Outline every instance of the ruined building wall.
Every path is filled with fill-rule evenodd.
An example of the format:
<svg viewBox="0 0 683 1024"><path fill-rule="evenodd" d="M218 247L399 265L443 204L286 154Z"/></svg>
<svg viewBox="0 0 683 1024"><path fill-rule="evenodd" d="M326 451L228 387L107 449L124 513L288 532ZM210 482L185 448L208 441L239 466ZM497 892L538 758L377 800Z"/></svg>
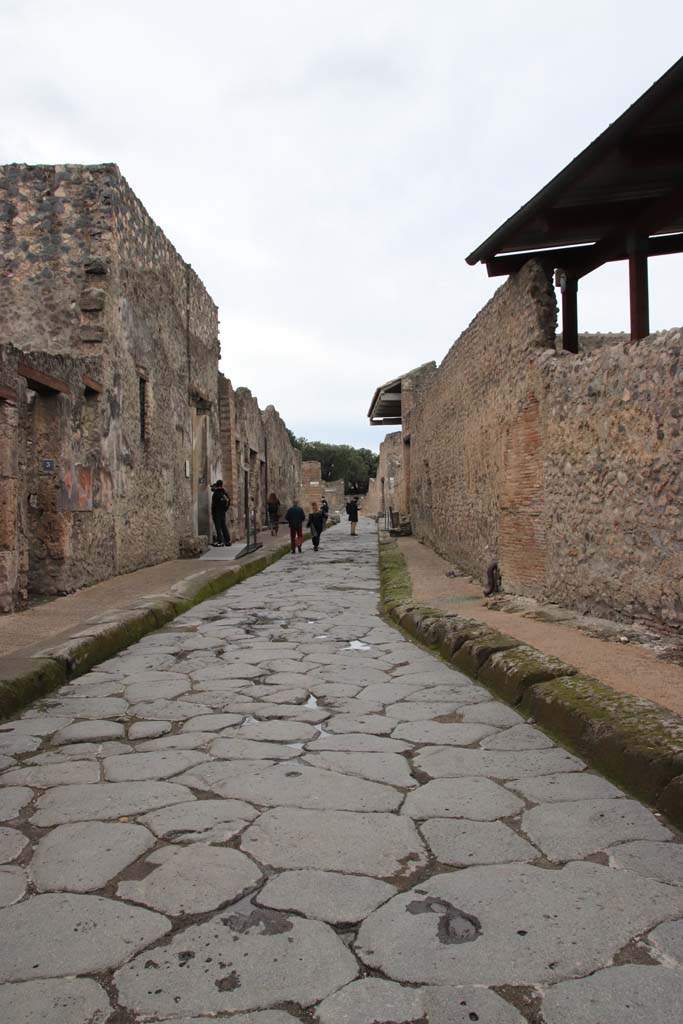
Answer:
<svg viewBox="0 0 683 1024"><path fill-rule="evenodd" d="M219 378L219 396L221 451L221 475L231 499L229 522L231 537L241 540L245 538L245 470L248 475L249 510L256 510L256 524L259 529L266 525L266 505L268 493L273 490L278 494L283 514L300 487L301 465L301 453L291 445L284 422L271 405L262 413L257 400L247 388L233 389L231 382L221 374Z"/></svg>
<svg viewBox="0 0 683 1024"><path fill-rule="evenodd" d="M74 360L84 370L95 359L98 388L84 401L83 383L74 367L63 366L69 396L28 392L23 413L31 419L33 463L27 459L24 497L37 494L28 540L30 589L35 593L61 593L137 567L177 556L185 538L208 530L208 477L217 455L216 369L218 358L217 310L201 284L146 212L114 165L37 167L14 165L0 169L0 226L2 230L2 285L0 292L0 343L12 343L36 369L57 356ZM59 493L85 491L88 500L75 499L57 509L41 505L46 490L34 480L38 460L54 460Z"/></svg>
<svg viewBox="0 0 683 1024"><path fill-rule="evenodd" d="M275 408L269 404L262 414L268 458L267 467L267 493L275 492L280 502L282 515L299 494L301 486L301 467L302 461L300 451L291 445L286 425Z"/></svg>
<svg viewBox="0 0 683 1024"><path fill-rule="evenodd" d="M323 491L322 469L320 461L303 461L301 468L301 493L299 496L301 506L307 514L309 513L313 502L316 502L319 507L322 499Z"/></svg>
<svg viewBox="0 0 683 1024"><path fill-rule="evenodd" d="M507 559L505 584L524 592L543 583L545 548L539 521L543 511L543 494L534 475L521 472L517 486L513 482L517 467L517 448L525 452L527 423L523 410L537 400L538 378L533 366L539 353L554 346L556 310L553 288L541 267L531 262L501 287L457 340L425 387L418 389L410 416L411 465L410 508L413 533L475 576L481 578L489 560L501 554L501 541Z"/></svg>
<svg viewBox="0 0 683 1024"><path fill-rule="evenodd" d="M543 452L546 494L545 527L549 557L546 564L545 593L549 599L600 615L613 614L677 630L683 626L683 364L683 331L675 330L634 342L617 342L577 356L567 354L542 362Z"/></svg>
<svg viewBox="0 0 683 1024"><path fill-rule="evenodd" d="M594 614L620 617L674 630L683 626L683 447L681 441L682 332L678 330L627 343L617 335L577 355L557 351L554 344L555 310L553 291L541 268L532 262L507 280L454 345L424 391L419 391L411 417L411 513L414 532L450 560L481 579L490 558L499 558L505 589L560 603Z"/></svg>

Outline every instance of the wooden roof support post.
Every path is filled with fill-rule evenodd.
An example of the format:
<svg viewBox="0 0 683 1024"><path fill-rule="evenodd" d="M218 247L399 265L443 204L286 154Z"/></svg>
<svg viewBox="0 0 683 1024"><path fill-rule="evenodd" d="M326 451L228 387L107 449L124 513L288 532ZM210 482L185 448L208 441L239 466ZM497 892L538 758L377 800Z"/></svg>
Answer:
<svg viewBox="0 0 683 1024"><path fill-rule="evenodd" d="M561 288L562 302L562 342L563 350L576 354L579 352L578 339L578 279L559 268L556 273L556 284Z"/></svg>
<svg viewBox="0 0 683 1024"><path fill-rule="evenodd" d="M648 261L649 238L646 234L633 232L629 235L628 242L629 275L631 340L637 340L642 339L650 333L649 318Z"/></svg>

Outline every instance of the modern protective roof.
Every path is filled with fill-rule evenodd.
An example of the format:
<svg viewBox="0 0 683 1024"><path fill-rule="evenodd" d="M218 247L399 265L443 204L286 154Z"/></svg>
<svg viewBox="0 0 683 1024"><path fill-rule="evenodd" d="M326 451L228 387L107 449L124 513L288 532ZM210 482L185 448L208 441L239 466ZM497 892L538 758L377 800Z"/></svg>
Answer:
<svg viewBox="0 0 683 1024"><path fill-rule="evenodd" d="M556 267L566 267L580 276L610 260L626 258L625 235L635 231L649 238L649 255L683 251L683 58L680 59L613 123L530 200L498 228L466 258L471 265L484 261L491 276L515 272L532 255L544 257Z"/></svg>

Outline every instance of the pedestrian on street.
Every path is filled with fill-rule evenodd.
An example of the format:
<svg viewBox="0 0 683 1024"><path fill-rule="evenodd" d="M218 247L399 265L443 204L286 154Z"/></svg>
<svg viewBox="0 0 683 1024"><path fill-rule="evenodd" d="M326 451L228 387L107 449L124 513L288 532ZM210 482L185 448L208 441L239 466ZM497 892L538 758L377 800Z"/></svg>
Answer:
<svg viewBox="0 0 683 1024"><path fill-rule="evenodd" d="M267 505L268 523L269 521L270 531L272 536L277 536L279 528L280 506L279 500L274 492L271 492L268 498Z"/></svg>
<svg viewBox="0 0 683 1024"><path fill-rule="evenodd" d="M355 496L346 504L346 511L349 519L351 536L356 536L356 530L358 522L358 500Z"/></svg>
<svg viewBox="0 0 683 1024"><path fill-rule="evenodd" d="M329 505L326 498L322 497L321 506L320 510L322 515L323 521L323 531L327 526L327 522L329 515Z"/></svg>
<svg viewBox="0 0 683 1024"><path fill-rule="evenodd" d="M324 519L322 511L318 509L317 503L313 502L311 507L311 511L308 517L307 524L307 528L310 529L314 551L317 552L319 548L320 538L324 528Z"/></svg>
<svg viewBox="0 0 683 1024"><path fill-rule="evenodd" d="M223 485L223 481L219 478L211 487L212 492L211 507L211 513L214 526L215 537L212 546L220 547L223 546L231 546L231 542L227 525L226 518L230 505L230 498Z"/></svg>
<svg viewBox="0 0 683 1024"><path fill-rule="evenodd" d="M303 541L303 526L306 516L297 499L295 498L292 505L288 510L285 517L290 529L291 553L295 554L297 549L301 554Z"/></svg>

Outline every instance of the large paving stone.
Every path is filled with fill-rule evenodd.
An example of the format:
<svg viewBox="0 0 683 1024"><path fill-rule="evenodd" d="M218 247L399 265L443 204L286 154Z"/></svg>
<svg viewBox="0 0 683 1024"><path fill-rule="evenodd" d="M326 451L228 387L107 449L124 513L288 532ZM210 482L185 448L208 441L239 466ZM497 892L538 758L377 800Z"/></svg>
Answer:
<svg viewBox="0 0 683 1024"><path fill-rule="evenodd" d="M56 745L78 743L97 743L125 738L125 726L119 722L104 720L82 720L69 725L55 734L53 741Z"/></svg>
<svg viewBox="0 0 683 1024"><path fill-rule="evenodd" d="M0 734L7 732L38 736L49 736L70 724L74 716L47 715L40 713L30 717L23 717L12 722L0 726Z"/></svg>
<svg viewBox="0 0 683 1024"><path fill-rule="evenodd" d="M400 724L394 731L393 738L408 740L415 744L429 744L467 746L473 745L496 731L494 727L481 724L445 723L433 721L418 721Z"/></svg>
<svg viewBox="0 0 683 1024"><path fill-rule="evenodd" d="M10 821L15 819L21 811L32 799L34 795L32 789L25 787L12 787L4 790L0 790L0 821Z"/></svg>
<svg viewBox="0 0 683 1024"><path fill-rule="evenodd" d="M191 682L188 676L179 676L175 677L170 673L171 678L164 678L151 681L143 681L127 686L125 690L125 698L133 704L161 699L171 700L191 689Z"/></svg>
<svg viewBox="0 0 683 1024"><path fill-rule="evenodd" d="M100 773L98 764L91 760L74 760L42 766L19 768L3 773L0 777L0 786L27 786L42 789L55 786L85 783L95 783L99 781Z"/></svg>
<svg viewBox="0 0 683 1024"><path fill-rule="evenodd" d="M168 778L187 770L209 759L209 755L197 751L173 749L147 753L141 752L106 758L103 762L104 777L109 781L118 782L145 780L158 780Z"/></svg>
<svg viewBox="0 0 683 1024"><path fill-rule="evenodd" d="M17 902L24 896L27 886L27 881L25 873L23 869L14 865L2 865L0 868L0 908L9 906Z"/></svg>
<svg viewBox="0 0 683 1024"><path fill-rule="evenodd" d="M0 771L16 766L17 763L15 758L8 755L0 754Z"/></svg>
<svg viewBox="0 0 683 1024"><path fill-rule="evenodd" d="M503 728L509 727L524 723L524 719L520 714L499 701L489 701L462 708L461 713L462 722L477 722Z"/></svg>
<svg viewBox="0 0 683 1024"><path fill-rule="evenodd" d="M288 1013L280 1010L257 1011L253 1013L235 1015L229 1018L230 1024L298 1024L299 1020ZM205 1017L179 1018L164 1018L172 1024L216 1024L217 1018L213 1017L209 1018Z"/></svg>
<svg viewBox="0 0 683 1024"><path fill-rule="evenodd" d="M261 806L275 807L282 806L318 809L342 809L356 811L390 811L398 809L403 795L387 786L325 770L301 765L277 765L264 767L260 764L251 772L234 773L234 762L222 763L218 762L199 767L180 776L178 781L194 788L204 788L221 796L239 799Z"/></svg>
<svg viewBox="0 0 683 1024"><path fill-rule="evenodd" d="M29 717L35 713L38 717L43 716L46 712L65 717L96 720L104 720L126 715L129 706L127 701L121 698L109 697L104 698L96 697L66 697L55 700L46 700L37 706L35 712L30 711L25 714Z"/></svg>
<svg viewBox="0 0 683 1024"><path fill-rule="evenodd" d="M646 1024L669 1024L680 1019L683 993L683 972L662 967L625 965L600 971L588 978L563 982L554 986L546 993L543 1003L543 1013L546 1024Z"/></svg>
<svg viewBox="0 0 683 1024"><path fill-rule="evenodd" d="M118 884L117 895L121 898L133 901L172 916L206 913L240 897L259 883L263 876L252 860L236 850L198 844L188 848L177 848L170 857L141 881L125 881Z"/></svg>
<svg viewBox="0 0 683 1024"><path fill-rule="evenodd" d="M173 722L189 720L201 714L210 714L211 708L187 701L158 699L148 702L144 702L134 705L134 716L139 719L169 721Z"/></svg>
<svg viewBox="0 0 683 1024"><path fill-rule="evenodd" d="M377 703L384 705L396 703L408 698L413 694L422 689L422 684L417 678L414 683L393 681L386 678L384 682L373 684L362 689L358 696L362 700Z"/></svg>
<svg viewBox="0 0 683 1024"><path fill-rule="evenodd" d="M411 749L411 745L408 741L399 740L367 734L350 734L327 735L306 744L307 751L315 752L322 751L345 751L369 753L375 752L380 753L396 753L400 754Z"/></svg>
<svg viewBox="0 0 683 1024"><path fill-rule="evenodd" d="M624 793L602 777L588 772L570 772L541 776L537 778L528 778L512 781L507 784L509 788L525 797L528 801L536 803L622 797Z"/></svg>
<svg viewBox="0 0 683 1024"><path fill-rule="evenodd" d="M347 683L328 683L316 681L309 681L307 684L310 692L321 698L333 698L337 697L348 698L353 698L361 691L361 686Z"/></svg>
<svg viewBox="0 0 683 1024"><path fill-rule="evenodd" d="M24 835L16 829L5 827L0 827L0 864L6 864L16 859L26 847L28 841Z"/></svg>
<svg viewBox="0 0 683 1024"><path fill-rule="evenodd" d="M649 938L661 952L683 966L683 920L677 920L663 923L654 929L650 934ZM683 999L683 985L680 992Z"/></svg>
<svg viewBox="0 0 683 1024"><path fill-rule="evenodd" d="M29 753L35 751L41 746L41 737L17 732L0 732L0 755L13 755Z"/></svg>
<svg viewBox="0 0 683 1024"><path fill-rule="evenodd" d="M41 796L36 803L36 812L31 819L32 823L40 827L48 827L71 822L93 820L105 820L141 814L161 807L193 799L193 795L185 786L164 782L136 782L132 783L103 783L91 785L57 786Z"/></svg>
<svg viewBox="0 0 683 1024"><path fill-rule="evenodd" d="M605 848L616 842L638 839L667 840L673 835L658 822L653 813L636 801L625 799L599 799L591 800L568 801L539 805L525 812L522 819L522 827L532 842L542 850L550 860L559 861L578 859Z"/></svg>
<svg viewBox="0 0 683 1024"><path fill-rule="evenodd" d="M287 760L300 756L302 750L281 743L267 742L261 742L239 738L240 733L236 733L234 739L229 736L221 737L211 744L210 753L215 758L248 760Z"/></svg>
<svg viewBox="0 0 683 1024"><path fill-rule="evenodd" d="M437 875L393 899L369 916L361 926L355 950L364 962L398 981L448 985L456 977L459 983L483 985L547 983L592 972L607 963L627 942L666 916L683 912L683 890L592 863L573 863L555 871L524 865L472 867L449 874Z"/></svg>
<svg viewBox="0 0 683 1024"><path fill-rule="evenodd" d="M352 775L398 787L407 788L415 787L418 783L411 774L407 759L395 753L369 753L328 751L324 752L306 754L305 761L312 766Z"/></svg>
<svg viewBox="0 0 683 1024"><path fill-rule="evenodd" d="M85 893L101 888L154 845L154 838L147 829L137 825L122 823L85 822L60 826L45 835L37 845L29 870L38 891L67 891Z"/></svg>
<svg viewBox="0 0 683 1024"><path fill-rule="evenodd" d="M34 764L53 764L70 760L100 760L107 756L114 756L125 753L132 752L133 748L129 744L116 741L107 741L99 743L81 742L56 747L41 754L32 757L25 760L25 765Z"/></svg>
<svg viewBox="0 0 683 1024"><path fill-rule="evenodd" d="M509 751L521 751L551 748L557 746L548 736L536 727L524 724L519 724L489 737L481 742L482 749Z"/></svg>
<svg viewBox="0 0 683 1024"><path fill-rule="evenodd" d="M374 878L309 869L283 872L270 879L258 895L257 900L259 904L283 911L295 911L309 918L325 921L332 924L353 923L361 920L396 893L395 887L383 881Z"/></svg>
<svg viewBox="0 0 683 1024"><path fill-rule="evenodd" d="M490 751L437 746L423 748L415 757L415 766L433 778L450 777L484 776L508 780L540 775L582 771L584 765L578 758L560 749L518 752Z"/></svg>
<svg viewBox="0 0 683 1024"><path fill-rule="evenodd" d="M240 728L221 734L229 738L284 744L310 741L319 736L319 731L313 726L304 722L272 720L268 721L247 723Z"/></svg>
<svg viewBox="0 0 683 1024"><path fill-rule="evenodd" d="M177 733L138 743L135 748L137 752L147 752L160 750L177 749L190 750L200 748L207 745L215 739L215 734L203 732L201 733Z"/></svg>
<svg viewBox="0 0 683 1024"><path fill-rule="evenodd" d="M432 703L419 701L411 702L406 701L386 706L385 713L399 723L416 722L427 722L447 716L450 723L459 722L462 708L461 704L452 702L444 703Z"/></svg>
<svg viewBox="0 0 683 1024"><path fill-rule="evenodd" d="M113 1012L105 991L92 979L70 978L40 980L10 984L0 986L0 1020L13 1024L105 1024Z"/></svg>
<svg viewBox="0 0 683 1024"><path fill-rule="evenodd" d="M170 722L162 721L144 721L133 723L128 730L128 740L149 740L163 736L171 731L172 725Z"/></svg>
<svg viewBox="0 0 683 1024"><path fill-rule="evenodd" d="M298 722L303 722L313 725L319 724L329 718L331 714L330 709L308 707L304 705L285 705L256 701L238 701L227 705L227 709L232 713L255 717L259 720L280 719L286 720L291 719Z"/></svg>
<svg viewBox="0 0 683 1024"><path fill-rule="evenodd" d="M161 1015L165 1013L196 1015L273 1007L291 1002L307 1008L353 979L358 974L358 964L341 940L328 925L254 908L246 914L223 911L204 924L187 928L166 947L144 953L116 974L120 1003L140 1014Z"/></svg>
<svg viewBox="0 0 683 1024"><path fill-rule="evenodd" d="M99 972L117 966L142 948L159 939L170 930L170 925L166 918L150 911L99 897L59 893L39 895L0 912L0 982L17 981Z"/></svg>
<svg viewBox="0 0 683 1024"><path fill-rule="evenodd" d="M243 720L243 716L231 714L209 714L190 719L183 724L182 730L186 732L194 732L211 731L216 732L229 727L239 725Z"/></svg>
<svg viewBox="0 0 683 1024"><path fill-rule="evenodd" d="M375 1024L380 1021L384 1024L414 1024L418 1021L427 1021L431 1024L471 1024L474 1020L491 1024L525 1024L524 1019L513 1007L494 992L483 988L437 986L414 988L377 978L366 978L352 983L323 1001L316 1011L321 1024Z"/></svg>
<svg viewBox="0 0 683 1024"><path fill-rule="evenodd" d="M490 779L482 778L442 779L431 781L408 795L402 808L402 813L416 819L435 818L464 818L480 821L491 821L518 813L524 806L520 800L507 790Z"/></svg>
<svg viewBox="0 0 683 1024"><path fill-rule="evenodd" d="M683 885L683 844L667 842L645 841L637 840L606 848L612 865L647 877L651 877L670 884Z"/></svg>
<svg viewBox="0 0 683 1024"><path fill-rule="evenodd" d="M375 1024L380 1021L384 1024L411 1024L424 1019L422 996L420 989L403 986L393 982L378 978L366 978L353 982L330 996L321 1003L317 1009L317 1017L321 1024Z"/></svg>
<svg viewBox="0 0 683 1024"><path fill-rule="evenodd" d="M242 836L241 848L265 865L277 868L317 868L323 870L338 870L342 865L345 871L381 878L389 878L400 875L407 876L426 862L425 848L411 820L397 815L305 810L278 808L264 813Z"/></svg>
<svg viewBox="0 0 683 1024"><path fill-rule="evenodd" d="M335 715L326 722L325 729L333 733L367 733L380 736L389 736L398 723L394 720L380 714L358 715L343 715Z"/></svg>
<svg viewBox="0 0 683 1024"><path fill-rule="evenodd" d="M421 825L420 830L438 861L445 864L464 866L505 863L520 861L527 862L537 858L540 852L506 825L496 821L467 821L442 818L432 818Z"/></svg>
<svg viewBox="0 0 683 1024"><path fill-rule="evenodd" d="M250 805L238 800L212 800L208 799L178 804L150 813L139 819L140 823L150 829L155 835L168 841L182 843L207 842L226 842L245 828L246 824L258 817L258 811Z"/></svg>

